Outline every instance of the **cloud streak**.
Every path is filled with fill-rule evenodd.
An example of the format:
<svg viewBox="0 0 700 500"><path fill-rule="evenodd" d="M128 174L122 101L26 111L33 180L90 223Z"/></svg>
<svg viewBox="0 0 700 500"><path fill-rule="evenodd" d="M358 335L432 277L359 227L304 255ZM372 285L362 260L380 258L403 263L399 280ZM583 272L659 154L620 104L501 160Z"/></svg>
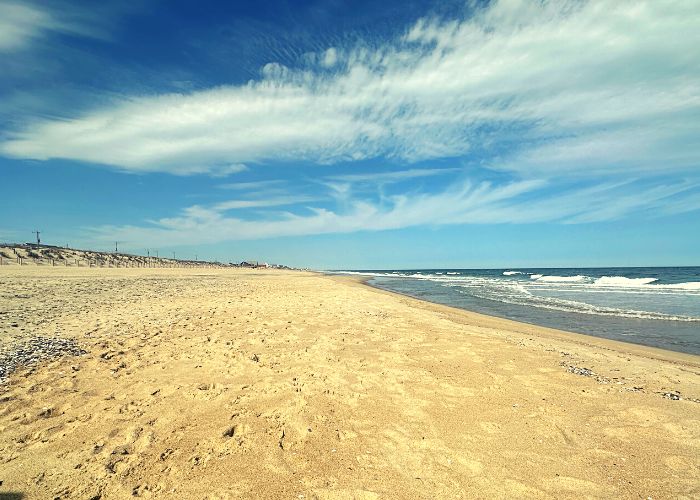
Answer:
<svg viewBox="0 0 700 500"><path fill-rule="evenodd" d="M323 48L299 58L295 68L272 62L262 67L260 77L243 85L227 85L194 92L123 96L82 114L30 121L1 135L0 155L41 160L60 158L97 164L128 172L164 172L180 175L207 174L216 178L240 173L242 181L217 185L234 199L186 207L176 215L136 225L91 228L92 240L127 241L142 245L180 245L235 240L383 230L432 225L552 222L574 224L618 220L636 212L654 216L698 210L700 149L700 7L682 0L647 0L552 1L500 0L474 10L464 19L422 18L394 40ZM17 50L44 33L62 29L48 13L24 14L26 30L2 34L0 20L0 50ZM291 171L283 180L254 175L267 168L279 174L281 165ZM309 163L318 168L312 180L297 172L310 172ZM460 168L421 168L428 163ZM305 180L314 184L305 192L298 187ZM381 164L381 171L366 171Z"/></svg>
<svg viewBox="0 0 700 500"><path fill-rule="evenodd" d="M317 197L299 196L286 196L284 197L273 197L251 200L230 200L218 203L213 207L213 211L218 212L240 209L270 207L287 206L313 201L317 201Z"/></svg>
<svg viewBox="0 0 700 500"><path fill-rule="evenodd" d="M56 24L52 17L45 12L27 5L11 2L0 4L0 52L7 52L19 50L26 46L43 32L47 30L52 30L56 28Z"/></svg>
<svg viewBox="0 0 700 500"><path fill-rule="evenodd" d="M454 184L441 192L389 196L379 201L367 199L353 199L343 208L334 209L305 205L306 214L301 215L287 211L269 213L263 219L251 220L226 214L226 210L311 202L303 197L272 200L267 206L264 201L235 200L208 206L197 205L186 208L178 217L164 218L143 226L105 226L91 229L88 234L91 241L100 242L118 240L137 245L177 246L196 241L200 244L290 236L300 236L361 231L378 231L428 225L501 224L548 222L576 224L620 219L635 211L646 210L655 213L681 213L697 209L700 184L686 181L640 185L638 181L621 181L567 189L556 187L557 192L551 193L553 186L544 181L529 180L501 184L462 182Z"/></svg>
<svg viewBox="0 0 700 500"><path fill-rule="evenodd" d="M280 179L274 179L272 180L255 181L241 182L227 183L216 186L221 189L234 190L241 190L245 191L250 190L255 190L271 188L278 188L286 182Z"/></svg>
<svg viewBox="0 0 700 500"><path fill-rule="evenodd" d="M685 171L696 167L700 152L698 141L689 139L700 135L700 32L700 9L692 2L665 0L648 1L534 2L511 0L495 2L464 20L420 20L399 39L374 49L363 45L329 48L307 65L292 69L273 62L263 67L261 80L191 93L126 97L116 104L77 117L33 122L9 135L0 147L4 155L32 159L66 158L111 166L128 171L163 171L182 175L217 170L222 165L291 161L330 163L378 158L409 162L474 154L489 157L486 167L530 175L597 172L633 172L641 174L662 163L666 170Z"/></svg>
<svg viewBox="0 0 700 500"><path fill-rule="evenodd" d="M352 183L384 184L395 183L420 178L440 176L445 174L457 172L463 170L458 168L440 168L436 169L412 169L388 172L382 172L359 174L350 174L331 176L327 180Z"/></svg>
<svg viewBox="0 0 700 500"><path fill-rule="evenodd" d="M54 3L53 10L26 2L7 0L0 3L0 53L14 53L28 48L38 39L51 34L69 34L92 37L103 37L102 32L94 27L95 21L93 17L73 12L67 14L56 8L61 6ZM70 7L64 5L64 11Z"/></svg>

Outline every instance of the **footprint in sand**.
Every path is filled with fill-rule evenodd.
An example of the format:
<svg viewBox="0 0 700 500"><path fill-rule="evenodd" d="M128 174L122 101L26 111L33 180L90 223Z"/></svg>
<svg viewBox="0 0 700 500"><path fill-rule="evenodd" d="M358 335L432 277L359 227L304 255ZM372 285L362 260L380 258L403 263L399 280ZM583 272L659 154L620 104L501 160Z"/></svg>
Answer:
<svg viewBox="0 0 700 500"><path fill-rule="evenodd" d="M356 438L358 434L354 432L349 430L339 430L337 433L337 437L339 441L343 441Z"/></svg>
<svg viewBox="0 0 700 500"><path fill-rule="evenodd" d="M121 438L117 429L113 430L108 437L109 442L102 444L97 451L99 453L105 450L111 449L105 465L106 471L113 474L125 474L144 459L144 452L150 448L155 441L155 434L150 431L144 431L143 427L135 426L131 426ZM114 443L120 443L115 446Z"/></svg>
<svg viewBox="0 0 700 500"><path fill-rule="evenodd" d="M213 443L213 451L218 454L219 457L231 454L233 452L247 452L250 448L250 441L249 437L250 433L250 427L246 424L239 423L225 428L222 434L223 441L220 440Z"/></svg>
<svg viewBox="0 0 700 500"><path fill-rule="evenodd" d="M284 450L288 451L303 444L312 432L312 428L305 422L299 418L295 418L285 422L281 431L279 442L279 447Z"/></svg>
<svg viewBox="0 0 700 500"><path fill-rule="evenodd" d="M480 422L479 424L483 431L484 430L486 433L491 434L497 434L501 432L501 425L497 423L493 422Z"/></svg>
<svg viewBox="0 0 700 500"><path fill-rule="evenodd" d="M691 460L686 457L678 456L665 456L662 460L665 465L675 471L680 472L690 471L695 467Z"/></svg>
<svg viewBox="0 0 700 500"><path fill-rule="evenodd" d="M483 465L480 461L476 460L467 459L462 457L457 457L457 462L462 466L467 469L468 473L471 477L480 476L483 472Z"/></svg>

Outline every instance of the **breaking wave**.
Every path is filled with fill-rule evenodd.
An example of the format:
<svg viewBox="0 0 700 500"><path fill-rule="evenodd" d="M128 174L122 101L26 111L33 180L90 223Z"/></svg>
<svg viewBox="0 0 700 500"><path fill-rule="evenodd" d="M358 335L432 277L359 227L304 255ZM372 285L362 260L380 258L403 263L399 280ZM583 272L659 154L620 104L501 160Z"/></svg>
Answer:
<svg viewBox="0 0 700 500"><path fill-rule="evenodd" d="M559 283L570 283L585 282L591 279L583 275L569 276L559 276L537 275L532 275L531 278L537 280L537 281Z"/></svg>
<svg viewBox="0 0 700 500"><path fill-rule="evenodd" d="M574 313L625 318L689 322L700 322L700 309L696 314L692 305L700 296L700 282L692 281L677 283L659 283L660 279L656 277L631 277L611 275L588 276L581 274L566 276L514 271L499 271L490 275L480 275L467 272L422 270L418 271L346 271L341 273L346 274L372 276L378 278L410 279L433 282L437 285L455 287L460 293L501 303Z"/></svg>
<svg viewBox="0 0 700 500"><path fill-rule="evenodd" d="M566 312L602 316L610 316L635 319L642 319L687 322L700 322L700 317L669 314L658 312L618 308L590 304L583 302L559 298L533 295L528 293L509 293L501 288L497 291L484 289L478 290L464 290L460 292L482 298L508 304L533 307Z"/></svg>
<svg viewBox="0 0 700 500"><path fill-rule="evenodd" d="M593 284L597 286L605 286L628 287L635 287L652 283L659 280L656 278L630 278L618 276L603 276L603 277L596 279Z"/></svg>

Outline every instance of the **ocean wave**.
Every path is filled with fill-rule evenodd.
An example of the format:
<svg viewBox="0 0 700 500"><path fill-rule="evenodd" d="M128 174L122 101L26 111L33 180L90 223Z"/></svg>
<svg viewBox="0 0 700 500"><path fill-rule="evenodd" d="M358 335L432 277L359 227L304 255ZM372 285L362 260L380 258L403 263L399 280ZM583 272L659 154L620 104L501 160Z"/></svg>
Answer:
<svg viewBox="0 0 700 500"><path fill-rule="evenodd" d="M658 278L630 278L619 276L604 276L594 281L593 285L598 286L627 287L637 287L643 285L647 285L656 281L658 281Z"/></svg>
<svg viewBox="0 0 700 500"><path fill-rule="evenodd" d="M657 288L671 289L688 290L700 290L700 282L684 282L686 283L668 284L656 284L650 285L650 287Z"/></svg>
<svg viewBox="0 0 700 500"><path fill-rule="evenodd" d="M502 274L505 276L519 275L524 273L517 271L504 271Z"/></svg>
<svg viewBox="0 0 700 500"><path fill-rule="evenodd" d="M668 283L670 284L660 283L655 283L659 280L656 278L629 278L617 276L604 276L594 281L593 285L600 287L610 287L633 288L644 291L656 291L667 290L671 291L676 290L691 291L700 290L700 282Z"/></svg>
<svg viewBox="0 0 700 500"><path fill-rule="evenodd" d="M628 278L621 276L605 276L597 278L581 275L571 276L541 275L535 274L528 280L486 276L471 276L451 271L443 274L411 271L398 274L383 272L344 272L348 274L368 275L382 278L407 279L432 282L444 286L458 288L460 292L477 297L503 303L580 314L637 319L688 322L700 323L700 317L689 310L660 312L645 298L646 306L640 306L635 297L630 299L629 305L607 303L598 299L593 304L584 298L591 294L590 298L601 293L620 294L632 294L638 297L649 294L660 294L667 298L673 295L684 296L683 300L698 296L700 292L700 282L690 282L674 284L655 284L656 278ZM581 297L557 297L550 294L569 294L577 294Z"/></svg>
<svg viewBox="0 0 700 500"><path fill-rule="evenodd" d="M700 318L691 316L667 314L658 312L616 308L603 306L598 306L582 302L550 297L546 297L531 295L512 294L503 289L499 291L495 290L491 293L471 290L462 292L482 298L508 304L526 306L572 313L602 316L610 316L634 319L673 321L686 322L700 322Z"/></svg>
<svg viewBox="0 0 700 500"><path fill-rule="evenodd" d="M586 282L589 278L585 276L581 275L571 276L560 276L538 275L532 275L531 278L541 282L570 282L577 283Z"/></svg>
<svg viewBox="0 0 700 500"><path fill-rule="evenodd" d="M384 277L396 277L401 275L386 273L382 273L367 271L363 272L359 271L328 271L332 274L337 274L354 275L361 276Z"/></svg>

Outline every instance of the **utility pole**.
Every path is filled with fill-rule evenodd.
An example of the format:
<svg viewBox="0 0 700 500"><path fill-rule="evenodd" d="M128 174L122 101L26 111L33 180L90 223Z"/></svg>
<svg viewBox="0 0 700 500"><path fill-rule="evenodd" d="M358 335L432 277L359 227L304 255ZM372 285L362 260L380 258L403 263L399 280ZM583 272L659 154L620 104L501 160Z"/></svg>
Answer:
<svg viewBox="0 0 700 500"><path fill-rule="evenodd" d="M150 249L146 249L147 251L147 266L150 267Z"/></svg>
<svg viewBox="0 0 700 500"><path fill-rule="evenodd" d="M41 243L40 238L40 231L38 230L32 231L33 234L36 234L37 244L38 245L42 244Z"/></svg>
<svg viewBox="0 0 700 500"><path fill-rule="evenodd" d="M195 262L199 261L198 260L198 254L195 254Z"/></svg>
<svg viewBox="0 0 700 500"><path fill-rule="evenodd" d="M118 243L120 242L116 241L115 242L115 253L118 253Z"/></svg>
<svg viewBox="0 0 700 500"><path fill-rule="evenodd" d="M176 260L176 253L175 252L171 252L173 253L173 260Z"/></svg>

